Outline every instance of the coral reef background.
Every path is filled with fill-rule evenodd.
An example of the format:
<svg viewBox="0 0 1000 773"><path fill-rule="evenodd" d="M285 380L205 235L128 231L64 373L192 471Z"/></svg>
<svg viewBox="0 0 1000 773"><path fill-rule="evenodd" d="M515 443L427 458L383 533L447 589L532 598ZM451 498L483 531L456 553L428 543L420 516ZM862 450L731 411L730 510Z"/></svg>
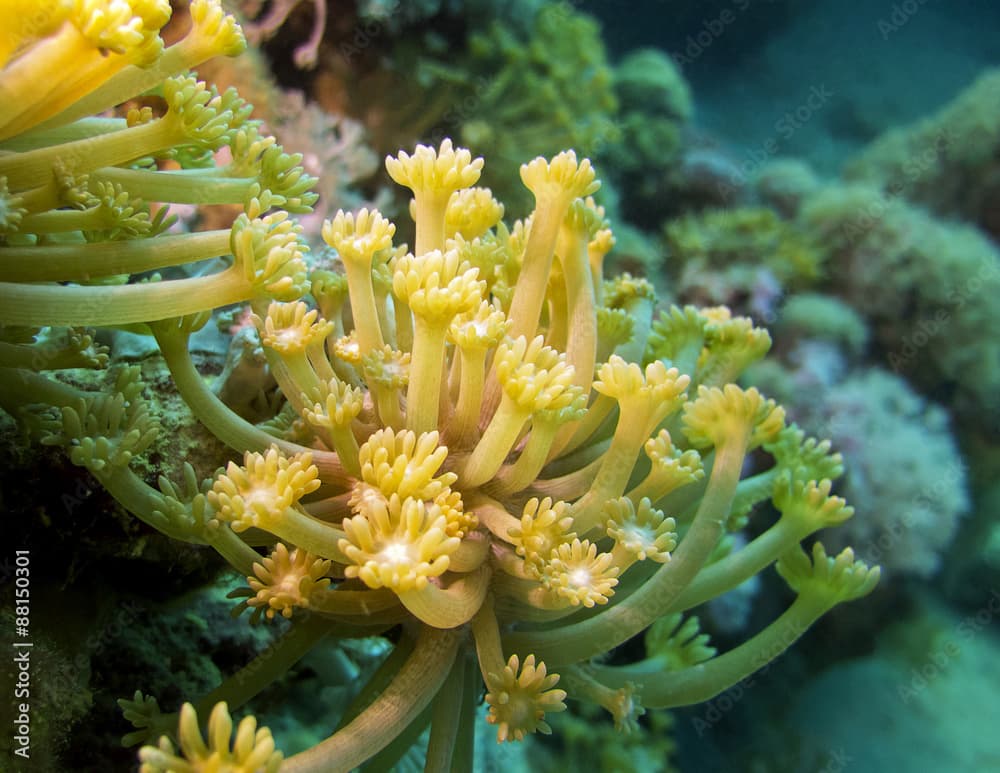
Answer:
<svg viewBox="0 0 1000 773"><path fill-rule="evenodd" d="M487 183L515 218L531 209L516 172L522 160L572 147L593 159L605 184L598 196L619 240L607 263L646 276L671 303L728 306L772 330L773 355L742 378L787 406L790 419L843 453L846 475L834 485L858 512L827 544L852 544L861 558L884 567L883 584L865 602L837 608L777 662L703 705L646 716L633 735L621 735L606 716L568 713L553 719L554 735L478 759L477 769L558 771L586 764L601 769L755 772L1000 769L1000 739L995 732L1000 634L1000 40L1000 8L986 0L874 2L763 0L542 2L538 0L328 0L323 20L312 2L231 2L246 21L253 45L248 57L199 67L199 76L240 90L281 143L318 179L316 211L300 220L319 258L333 262L319 231L336 210L376 206L402 224L407 202L391 190L379 160L392 151L448 137L489 159ZM129 517L87 474L50 449L25 445L10 417L0 412L4 543L25 539L49 546L40 562L39 626L53 632L40 642L38 662L53 678L45 695L49 721L38 729L49 769L130 769L134 755L117 742L129 730L114 701L133 692L135 673L168 704L205 691L268 646L261 631L229 620L226 582L213 555L172 543ZM255 704L286 751L309 747L354 695L339 686L372 673L386 654L378 643L309 656ZM254 422L273 415L275 385L238 309L210 324L193 346L195 361L230 407ZM173 474L186 459L207 476L227 453L184 412L148 339L122 332L102 341L118 363L139 363L166 426L143 475ZM660 631L693 663L715 646L722 652L764 627L788 595L770 571L713 601L686 635ZM767 522L764 503L734 524L734 542L753 540ZM177 231L215 228L204 212L178 207ZM420 770L419 755L410 753L395 769ZM633 640L620 657L643 651ZM13 577L5 559L0 580Z"/></svg>
<svg viewBox="0 0 1000 773"><path fill-rule="evenodd" d="M890 576L877 604L828 620L809 642L784 659L750 689L733 691L677 720L680 767L689 770L797 770L971 769L999 764L1000 744L990 737L981 717L996 712L996 696L973 685L1000 648L1000 583L996 549L1000 514L995 476L1000 423L996 402L1000 338L997 168L1000 122L997 82L999 9L986 2L728 2L672 3L639 0L623 15L619 3L584 2L583 8L601 18L612 61L641 46L656 46L671 55L691 89L694 106L687 142L710 162L730 197L667 222L667 271L673 286L702 300L742 299L747 312L771 321L782 366L768 361L750 377L791 405L795 420L834 439L848 468L842 488L865 514L847 527L862 555L882 562ZM792 238L794 256L812 255L816 275L781 278L765 267ZM819 651L842 662L812 672ZM744 208L763 205L778 223Z"/></svg>

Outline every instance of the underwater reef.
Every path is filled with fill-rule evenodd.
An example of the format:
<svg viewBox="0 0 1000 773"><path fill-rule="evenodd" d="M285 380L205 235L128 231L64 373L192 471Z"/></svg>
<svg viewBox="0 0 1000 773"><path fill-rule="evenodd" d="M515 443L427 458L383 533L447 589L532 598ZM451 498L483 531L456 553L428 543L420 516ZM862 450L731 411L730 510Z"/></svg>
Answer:
<svg viewBox="0 0 1000 773"><path fill-rule="evenodd" d="M107 517L125 511L143 524L142 535L103 541L123 584L170 572L162 611L135 608L117 624L132 631L179 613L158 646L180 635L190 653L173 668L153 667L157 639L132 644L130 682L117 727L145 770L346 771L363 764L389 768L419 742L426 770L472 770L480 713L502 743L553 730L549 720L573 703L602 707L620 732L638 731L644 712L706 701L768 665L832 607L871 593L880 570L806 539L853 516L853 508L830 490L843 464L829 443L786 423L784 408L736 379L771 347L767 331L724 307L662 306L649 280L605 274L604 259L615 245L592 162L569 149L524 161L518 176L534 205L529 216L510 222L493 191L477 186L485 161L447 138L386 157L387 176L409 192L413 242L396 243L396 224L375 208L331 210L318 227L323 246L310 251L297 218L310 216L319 196L301 155L280 146L234 88L220 91L189 72L214 56L238 56L247 45L239 23L214 0L192 0L188 31L167 46L159 34L173 14L165 1L91 2L5 5L13 24L0 40L0 113L0 402L26 448L39 444L88 474L80 494ZM775 565L792 598L770 623L722 653L709 645L690 612ZM253 714L233 718L301 662L308 662L335 706L318 738L288 731L294 750L285 749ZM40 748L67 749L63 729L35 721L63 699L36 693L25 720ZM18 602L19 638L37 634L56 662L66 643L46 632L50 599L42 609ZM751 541L732 539L760 504L771 503L771 522ZM44 567L42 539L54 516L43 512L22 537ZM227 595L237 620L226 622L216 578L241 577ZM281 726L295 710L273 706L274 695L261 703ZM80 510L69 509L58 528L84 528ZM63 722L81 721L85 701L64 707ZM38 85L53 68L73 74L43 90ZM609 660L608 655L643 634L645 646ZM83 660L96 669L109 654L94 646ZM226 648L226 669L218 658L201 648ZM682 107L655 109L683 121Z"/></svg>
<svg viewBox="0 0 1000 773"><path fill-rule="evenodd" d="M701 90L733 62L772 86L782 110L775 41L813 38L818 11L788 3L671 3L669 35L660 3L640 3L618 24L612 4L489 0L172 0L0 0L8 24L0 33L0 496L8 553L0 561L0 644L21 657L4 670L26 701L2 704L4 769L185 771L526 770L773 771L992 766L998 751L981 723L994 714L982 683L994 669L1000 594L1000 377L996 173L996 69L982 69L963 92L920 119L864 116L869 92L843 93L840 81L781 150L798 153L809 137L829 135L809 158L759 152L760 121L719 133L726 88ZM923 718L938 706L949 715L930 728Z"/></svg>

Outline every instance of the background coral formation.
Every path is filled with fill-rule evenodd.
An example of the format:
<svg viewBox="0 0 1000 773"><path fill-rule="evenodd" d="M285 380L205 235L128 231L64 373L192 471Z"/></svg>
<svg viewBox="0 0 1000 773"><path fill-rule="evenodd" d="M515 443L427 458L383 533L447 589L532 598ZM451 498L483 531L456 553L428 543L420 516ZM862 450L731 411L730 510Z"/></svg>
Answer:
<svg viewBox="0 0 1000 773"><path fill-rule="evenodd" d="M334 0L231 3L241 26L213 0L108 2L48 3L44 24L12 23L0 38L0 385L5 523L11 542L32 544L38 663L46 672L33 734L48 767L133 767L138 745L144 771L175 769L213 754L239 770L324 769L364 761L381 769L463 768L712 770L746 764L765 771L900 766L914 747L946 767L992 759L991 736L918 719L935 700L955 707L953 716L992 716L966 666L989 661L998 606L986 592L1000 581L997 311L995 57L980 41L994 10L866 8L848 16L835 4L678 3L667 13L597 3ZM869 592L875 577L841 547L888 571L866 603L837 607L783 658L760 668L835 603ZM897 740L875 750L853 716L896 717ZM856 52L834 72L822 53L840 41ZM927 72L908 84L890 78L916 60ZM746 434L745 458L719 428ZM74 75L37 89L46 68ZM33 20L12 0L4 18ZM864 683L866 710L847 712ZM957 33L963 57L947 59Z"/></svg>

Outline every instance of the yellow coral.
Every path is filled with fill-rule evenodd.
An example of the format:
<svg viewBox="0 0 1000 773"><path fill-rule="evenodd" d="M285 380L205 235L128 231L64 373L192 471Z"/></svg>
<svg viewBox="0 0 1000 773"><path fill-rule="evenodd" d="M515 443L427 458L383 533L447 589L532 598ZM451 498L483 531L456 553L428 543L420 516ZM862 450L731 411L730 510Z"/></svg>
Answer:
<svg viewBox="0 0 1000 773"><path fill-rule="evenodd" d="M454 192L450 197L445 214L445 234L450 235L459 235L464 239L470 241L482 236L501 221L504 213L504 206L495 199L488 188L468 188Z"/></svg>
<svg viewBox="0 0 1000 773"><path fill-rule="evenodd" d="M415 253L421 255L432 250L444 249L446 211L451 195L458 190L472 186L478 180L484 163L482 158L473 158L467 149L454 149L451 140L445 138L438 149L418 144L412 156L402 151L395 157L386 157L386 168L391 178L399 184L411 189L414 194L414 205L417 234Z"/></svg>
<svg viewBox="0 0 1000 773"><path fill-rule="evenodd" d="M470 629L501 741L548 729L544 713L562 709L565 695L545 666L559 666L575 697L596 701L627 727L639 712L630 684L640 682L657 706L705 698L746 677L833 604L866 593L878 578L850 556L807 558L793 549L802 538L851 514L825 478L840 471L824 446L783 431L783 412L755 390L728 383L769 344L766 333L723 309L674 310L653 324L654 293L648 282L628 277L605 283L602 258L615 242L600 206L584 198L599 186L591 163L570 151L526 163L521 174L537 200L533 215L508 229L490 192L474 189L483 161L446 141L386 160L389 175L414 191L415 249L392 246L396 226L376 211L339 212L323 226L323 237L342 259L347 278L307 265L299 229L282 209L308 210L309 184L297 164L248 121L246 104L182 74L162 83L166 115L136 108L125 121L63 122L59 131L83 138L48 146L45 131L22 138L29 148L0 154L5 238L0 263L3 325L80 321L110 324L150 323L178 389L201 421L231 448L254 449L202 487L191 469L183 487L162 479L157 490L129 467L156 435L134 379L119 380L110 399L82 394L27 367L35 341L17 330L0 344L0 407L27 418L27 430L63 447L146 522L172 536L213 547L248 578L250 588L238 592L259 615L291 617L290 629L263 657L212 693L246 700L326 635L390 635L398 649L379 670L375 684L338 731L291 763L302 772L359 766L422 716L432 715L432 769L456 765L452 707L474 705L479 686L465 668ZM744 645L665 674L661 662L603 665L595 660L665 617L726 592L780 558L779 569L799 595L788 612ZM250 302L269 367L287 403L266 426L240 420L213 395L189 356L189 338L218 303ZM142 751L145 769L269 769L276 764L268 736L244 723L230 748L231 722L224 708L214 710L207 744L189 707L181 712L181 741L189 761L180 761L168 744ZM244 204L230 232L156 236L135 208L153 179L177 199ZM114 0L111 17L95 19L83 65L113 68L129 46L156 48L157 4ZM103 104L127 82L149 92L175 64L197 58L198 39L217 27L221 45L236 45L238 35L216 3L194 0L192 36L158 56L152 74L124 67L97 86L93 104ZM62 244L44 232L46 217L63 224L77 212L47 212L72 199L97 210L97 198L133 244L86 244L82 230ZM37 41L21 27L0 39L0 55L9 57L0 84L25 89L20 77L39 62L35 49L60 37L72 11L99 7L100 0L80 0ZM106 286L63 283L163 268L177 257L227 254L233 265L212 277ZM178 150L207 154L226 146L233 150L233 163L204 175L135 169L137 160ZM770 495L783 516L749 544L728 556L719 549L742 511ZM747 452L762 445L775 464L741 483ZM95 62L105 32L108 62ZM51 402L54 414L36 411L38 400ZM628 591L609 602L624 575ZM299 299L311 288L318 309ZM185 183L211 178L193 193ZM257 549L278 543L265 559Z"/></svg>
<svg viewBox="0 0 1000 773"><path fill-rule="evenodd" d="M454 191L472 186L478 179L484 162L482 158L473 159L471 153L466 149L453 149L452 140L445 138L437 150L429 146L417 145L413 156L401 151L397 157L386 157L386 167L393 180L419 194L425 192L435 194L447 193L449 198Z"/></svg>
<svg viewBox="0 0 1000 773"><path fill-rule="evenodd" d="M436 250L420 255L409 254L396 261L393 277L393 289L397 297L406 302L416 316L430 320L449 323L456 315L474 310L480 303L485 286L478 278L478 270L461 260L458 252L454 250L443 252Z"/></svg>
<svg viewBox="0 0 1000 773"><path fill-rule="evenodd" d="M754 388L743 390L733 384L727 384L723 389L700 386L697 398L685 406L684 416L685 434L695 447L719 446L734 435L742 431L746 432L750 447L756 447L765 442L773 441L784 426L784 410L773 401L765 398Z"/></svg>
<svg viewBox="0 0 1000 773"><path fill-rule="evenodd" d="M663 564L670 559L670 552L676 547L678 535L674 531L676 524L673 518L666 518L663 512L653 507L648 497L641 499L637 507L630 498L621 497L610 501L605 505L607 535L616 541L616 550L640 560L649 559ZM625 560L625 556L616 555L616 565L621 566Z"/></svg>
<svg viewBox="0 0 1000 773"><path fill-rule="evenodd" d="M186 702L181 709L178 731L180 754L165 735L156 747L146 746L139 751L141 773L195 773L212 771L224 773L278 773L284 756L277 750L270 731L267 727L258 728L254 716L244 717L237 726L235 737L232 737L233 723L225 702L215 704L209 718L207 735L203 738L194 707Z"/></svg>
<svg viewBox="0 0 1000 773"><path fill-rule="evenodd" d="M596 545L587 540L574 539L568 543L563 543L555 547L545 568L545 584L560 596L569 600L572 605L582 605L589 608L597 604L606 604L613 594L621 567L613 565L614 557L608 553L598 553Z"/></svg>
<svg viewBox="0 0 1000 773"><path fill-rule="evenodd" d="M403 499L394 493L386 500L365 497L357 505L359 514L345 520L343 526L347 537L340 541L340 548L352 563L345 568L347 577L358 577L370 588L386 587L399 592L423 589L430 578L441 576L449 567L449 556L459 548L460 539L446 535L447 525L446 518L438 505L410 497Z"/></svg>
<svg viewBox="0 0 1000 773"><path fill-rule="evenodd" d="M16 50L31 46L30 56L22 55L0 73L0 102L10 107L0 119L0 140L25 130L56 114L73 102L92 91L128 65L149 66L161 55L163 44L158 32L170 17L170 6L166 0L85 0L71 3L50 3L28 9L16 7L3 10L6 19L18 18L6 12L21 13L20 18L34 22L13 27L0 47L0 61L5 62ZM53 86L44 90L45 99L39 99L37 84L42 78ZM51 73L59 73L60 77L54 80Z"/></svg>
<svg viewBox="0 0 1000 773"><path fill-rule="evenodd" d="M251 527L272 527L285 511L306 494L319 488L318 470L312 463L311 454L307 453L291 458L284 456L273 446L266 454L247 452L242 467L230 461L225 474L217 478L209 495L209 501L217 510L218 517L230 523L234 530L241 531Z"/></svg>
<svg viewBox="0 0 1000 773"><path fill-rule="evenodd" d="M533 574L540 578L546 561L553 550L560 544L574 539L575 535L570 530L574 521L569 514L569 505L562 501L554 501L548 497L541 499L535 498L529 500L524 506L519 526L512 527L508 533L518 555L522 556Z"/></svg>
<svg viewBox="0 0 1000 773"><path fill-rule="evenodd" d="M299 301L295 303L271 303L263 320L254 314L254 321L260 333L261 342L264 346L283 354L304 352L313 344L324 341L333 329L333 323L319 318L319 312L315 309L310 310L304 302Z"/></svg>
<svg viewBox="0 0 1000 773"><path fill-rule="evenodd" d="M420 434L407 430L396 432L389 428L377 431L361 446L358 456L363 482L385 498L395 494L404 499L413 497L424 500L432 500L448 490L449 486L457 480L457 475L451 471L437 474L448 453L448 449L439 444L439 434L435 432Z"/></svg>
<svg viewBox="0 0 1000 773"><path fill-rule="evenodd" d="M565 691L554 688L559 680L558 675L548 674L544 663L536 663L534 655L528 655L522 666L518 655L512 655L501 673L489 675L486 700L490 708L487 721L498 726L497 740L501 742L513 740L520 741L527 735L534 732L551 733L551 728L544 720L544 714L565 711Z"/></svg>
<svg viewBox="0 0 1000 773"><path fill-rule="evenodd" d="M373 282L373 268L376 254L391 248L395 227L376 210L361 209L356 216L339 209L332 221L325 221L322 227L322 235L327 244L337 250L344 262L350 291L349 295L358 341L364 352L384 346L383 334L378 322L378 310Z"/></svg>
<svg viewBox="0 0 1000 773"><path fill-rule="evenodd" d="M247 600L247 605L263 611L270 620L276 612L287 618L291 618L295 608L309 608L309 596L314 592L326 589L331 581L325 575L330 571L331 561L318 558L297 547L290 552L284 544L279 542L271 555L254 564L254 576L247 578L250 589L255 595Z"/></svg>
<svg viewBox="0 0 1000 773"><path fill-rule="evenodd" d="M589 159L578 162L575 152L570 150L558 154L550 161L540 157L522 166L520 170L521 178L525 185L539 198L550 196L557 196L565 199L567 206L573 199L594 193L600 187Z"/></svg>

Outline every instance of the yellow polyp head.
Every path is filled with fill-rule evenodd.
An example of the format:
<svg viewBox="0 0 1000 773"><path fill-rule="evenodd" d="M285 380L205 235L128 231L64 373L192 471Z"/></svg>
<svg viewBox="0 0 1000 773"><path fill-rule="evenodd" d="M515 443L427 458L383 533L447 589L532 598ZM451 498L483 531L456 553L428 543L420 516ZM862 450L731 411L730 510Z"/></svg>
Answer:
<svg viewBox="0 0 1000 773"><path fill-rule="evenodd" d="M447 447L439 444L439 433L435 431L418 435L410 430L395 431L391 428L385 428L372 434L359 450L359 462L364 483L380 492L385 499L395 494L403 498L414 497L424 500L432 500L447 490L457 479L457 475L451 471L437 474L448 453Z"/></svg>
<svg viewBox="0 0 1000 773"><path fill-rule="evenodd" d="M522 667L518 655L512 655L501 673L489 673L488 678L488 691L486 701L490 707L487 721L498 726L497 738L498 742L523 740L526 735L536 732L551 734L551 728L543 719L546 713L563 711L566 707L564 701L567 692L555 688L560 678L555 674L548 674L544 662L536 663L534 655L527 655Z"/></svg>
<svg viewBox="0 0 1000 773"><path fill-rule="evenodd" d="M527 502L523 509L520 526L511 528L508 535L518 555L522 556L529 571L539 577L553 549L558 545L572 540L576 535L570 531L573 522L569 504L563 501L554 501L549 496L542 499L534 497Z"/></svg>
<svg viewBox="0 0 1000 773"><path fill-rule="evenodd" d="M390 345L385 345L380 349L376 349L362 355L360 365L362 374L369 385L376 385L389 389L398 390L404 388L408 384L411 359L411 353L394 350Z"/></svg>
<svg viewBox="0 0 1000 773"><path fill-rule="evenodd" d="M157 32L170 19L171 9L168 0L78 0L72 4L69 20L86 40L97 50L123 54L142 51L136 63L151 62L163 48Z"/></svg>
<svg viewBox="0 0 1000 773"><path fill-rule="evenodd" d="M529 163L521 166L520 173L523 183L534 193L536 200L548 197L559 197L568 204L573 199L595 193L600 187L600 182L596 180L596 175L589 158L578 162L574 150L560 152L550 162L539 156Z"/></svg>
<svg viewBox="0 0 1000 773"><path fill-rule="evenodd" d="M451 194L445 213L445 233L450 236L458 235L470 241L483 235L500 222L504 213L504 206L494 198L491 191L487 188L472 187L460 190Z"/></svg>
<svg viewBox="0 0 1000 773"><path fill-rule="evenodd" d="M360 345L357 339L356 331L352 331L348 335L342 336L334 341L333 348L336 359L341 360L353 366L359 366L363 356L361 350Z"/></svg>
<svg viewBox="0 0 1000 773"><path fill-rule="evenodd" d="M530 342L522 335L512 341L508 340L498 346L495 357L496 372L506 394L522 409L533 413L546 410L558 410L575 404L582 389L572 383L576 371L566 360L566 355L544 344L544 340L540 335Z"/></svg>
<svg viewBox="0 0 1000 773"><path fill-rule="evenodd" d="M277 750L270 730L265 727L258 728L256 718L251 715L242 718L233 736L233 722L226 703L220 702L215 704L208 721L207 734L203 737L195 708L187 702L181 707L177 734L180 751L176 751L170 739L164 734L157 746L144 746L139 753L141 773L165 773L184 770L224 770L233 773L278 773L283 759L282 753Z"/></svg>
<svg viewBox="0 0 1000 773"><path fill-rule="evenodd" d="M461 349L469 351L476 350L485 351L495 346L504 338L511 324L502 310L484 300L476 310L457 316L449 327L449 339Z"/></svg>
<svg viewBox="0 0 1000 773"><path fill-rule="evenodd" d="M589 608L599 604L606 604L618 582L617 577L621 569L614 565L612 555L608 553L598 553L596 545L587 540L574 539L570 542L564 542L553 549L544 571L544 579L547 586L575 606L582 605Z"/></svg>
<svg viewBox="0 0 1000 773"><path fill-rule="evenodd" d="M192 0L189 9L192 21L192 29L188 36L197 40L205 51L205 56L210 57L215 55L236 56L246 50L247 43L241 28L233 16L226 13L219 0Z"/></svg>
<svg viewBox="0 0 1000 773"><path fill-rule="evenodd" d="M593 384L594 390L617 400L623 409L628 406L632 408L636 418L645 416L654 425L681 406L686 396L686 390L690 383L690 377L674 368L668 368L663 362L658 360L651 363L643 370L638 364L626 361L618 355L612 355L607 362L598 369L597 378Z"/></svg>
<svg viewBox="0 0 1000 773"><path fill-rule="evenodd" d="M474 310L479 306L486 289L485 282L478 279L478 270L462 259L456 250L433 250L418 256L409 253L396 261L393 277L393 293L405 302L416 316L438 323L449 323L456 315Z"/></svg>
<svg viewBox="0 0 1000 773"><path fill-rule="evenodd" d="M312 454L307 452L288 458L274 446L265 453L246 452L243 466L230 462L225 473L218 476L207 496L219 519L230 523L234 531L239 532L251 527L265 528L272 526L282 517L283 513L303 496L316 490L320 485L317 468L312 463Z"/></svg>
<svg viewBox="0 0 1000 773"><path fill-rule="evenodd" d="M360 388L351 386L334 378L324 382L312 390L310 394L304 395L303 403L312 407L302 415L314 427L347 427L360 413L363 407L364 391Z"/></svg>
<svg viewBox="0 0 1000 773"><path fill-rule="evenodd" d="M723 388L699 386L697 398L684 406L683 420L685 434L694 447L721 446L729 439L746 435L750 449L775 439L784 426L784 409L762 396L756 388L742 389L734 384L728 384Z"/></svg>
<svg viewBox="0 0 1000 773"><path fill-rule="evenodd" d="M302 353L314 344L322 342L333 330L334 326L332 322L319 318L319 312L315 309L311 309L302 301L294 303L285 303L273 302L269 305L266 316L263 320L255 314L252 318L260 335L262 345L281 354Z"/></svg>
<svg viewBox="0 0 1000 773"><path fill-rule="evenodd" d="M395 225L383 217L379 211L363 209L354 214L339 209L334 218L325 222L322 227L322 237L327 244L336 250L344 261L366 266L371 264L375 253L390 248L395 231Z"/></svg>
<svg viewBox="0 0 1000 773"><path fill-rule="evenodd" d="M330 571L331 561L319 558L298 547L290 551L279 541L271 555L254 564L254 577L247 577L249 586L255 595L247 600L247 606L261 609L270 620L277 613L287 618L291 617L295 608L308 608L310 593L325 590L332 580L324 576Z"/></svg>
<svg viewBox="0 0 1000 773"><path fill-rule="evenodd" d="M359 578L370 588L387 587L396 592L419 590L426 586L430 578L442 575L449 567L449 556L461 545L458 537L448 537L446 518L439 507L411 497L404 499L394 494L386 500L365 497L359 505L360 513L342 522L346 538L339 541L339 547L352 563L345 567L345 576Z"/></svg>
<svg viewBox="0 0 1000 773"><path fill-rule="evenodd" d="M698 452L692 449L683 451L674 445L668 431L664 429L644 443L644 451L651 462L656 475L660 478L662 487L668 490L702 479L705 475L702 459Z"/></svg>
<svg viewBox="0 0 1000 773"><path fill-rule="evenodd" d="M608 536L615 540L618 545L639 560L649 559L663 564L670 559L670 553L677 545L677 535L674 530L676 524L673 518L666 518L661 510L653 508L649 498L643 498L637 507L629 498L621 497L607 502L604 507L604 512L607 517L606 526Z"/></svg>
<svg viewBox="0 0 1000 773"><path fill-rule="evenodd" d="M402 151L396 157L388 156L385 162L388 173L395 182L411 189L417 196L424 195L447 198L455 191L473 186L478 180L484 163L482 157L473 159L470 151L464 148L454 149L450 139L445 138L437 150L432 147L418 144L412 156Z"/></svg>

